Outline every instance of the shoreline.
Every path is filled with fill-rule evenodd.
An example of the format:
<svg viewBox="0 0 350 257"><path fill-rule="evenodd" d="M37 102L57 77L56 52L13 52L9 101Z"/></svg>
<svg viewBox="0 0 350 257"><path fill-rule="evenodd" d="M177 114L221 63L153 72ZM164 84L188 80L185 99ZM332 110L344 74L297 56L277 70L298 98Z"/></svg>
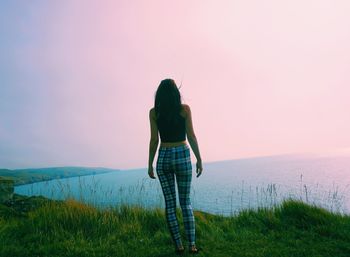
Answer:
<svg viewBox="0 0 350 257"><path fill-rule="evenodd" d="M100 168L84 167L48 167L50 168L26 169L11 170L7 169L0 169L0 178L9 179L14 181L14 187L25 185L28 185L40 182L44 182L59 179L71 178L75 177L96 175L109 173L113 172L120 171L119 169Z"/></svg>
<svg viewBox="0 0 350 257"><path fill-rule="evenodd" d="M52 178L35 181L22 183L19 184L15 183L14 186L15 187L27 185L33 184L37 183L50 181L58 179L63 179L79 177L95 175L99 175L113 172L115 171L105 171L107 172L94 173L88 174L76 175L61 177Z"/></svg>

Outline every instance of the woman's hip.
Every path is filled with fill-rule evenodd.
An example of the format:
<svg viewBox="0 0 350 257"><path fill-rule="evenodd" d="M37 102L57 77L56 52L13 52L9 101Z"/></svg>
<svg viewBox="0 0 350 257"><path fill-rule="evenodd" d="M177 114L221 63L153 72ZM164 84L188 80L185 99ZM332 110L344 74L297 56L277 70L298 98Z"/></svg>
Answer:
<svg viewBox="0 0 350 257"><path fill-rule="evenodd" d="M169 168L174 168L177 170L182 170L187 169L187 170L191 168L191 163L190 150L189 146L186 144L184 145L172 147L160 147L159 149L157 163L157 169L165 168L163 167L166 166Z"/></svg>

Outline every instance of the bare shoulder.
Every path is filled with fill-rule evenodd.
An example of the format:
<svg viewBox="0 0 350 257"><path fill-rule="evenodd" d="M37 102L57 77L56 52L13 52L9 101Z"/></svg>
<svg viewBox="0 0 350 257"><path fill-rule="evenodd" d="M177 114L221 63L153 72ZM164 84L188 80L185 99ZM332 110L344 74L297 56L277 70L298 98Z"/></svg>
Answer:
<svg viewBox="0 0 350 257"><path fill-rule="evenodd" d="M186 114L190 112L191 110L189 105L187 104L182 104L182 108L183 110Z"/></svg>
<svg viewBox="0 0 350 257"><path fill-rule="evenodd" d="M156 116L155 112L155 108L154 107L150 109L149 112L149 116L153 118L157 117Z"/></svg>
<svg viewBox="0 0 350 257"><path fill-rule="evenodd" d="M188 110L190 109L190 106L187 104L182 104L183 109Z"/></svg>
<svg viewBox="0 0 350 257"><path fill-rule="evenodd" d="M188 114L189 106L186 104L181 104L181 108L180 115L185 118L186 118Z"/></svg>

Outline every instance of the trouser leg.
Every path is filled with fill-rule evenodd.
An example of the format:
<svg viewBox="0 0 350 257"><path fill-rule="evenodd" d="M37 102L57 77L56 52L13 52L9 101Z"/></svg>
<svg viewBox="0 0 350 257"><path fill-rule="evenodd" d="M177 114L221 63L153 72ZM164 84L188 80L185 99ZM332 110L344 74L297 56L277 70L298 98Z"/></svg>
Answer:
<svg viewBox="0 0 350 257"><path fill-rule="evenodd" d="M168 156L162 156L161 152L159 158L157 162L157 174L160 182L164 197L165 201L165 209L167 222L170 233L173 240L177 247L182 245L181 238L178 221L176 214L176 201L175 180L174 173L170 169L170 165L167 161Z"/></svg>
<svg viewBox="0 0 350 257"><path fill-rule="evenodd" d="M180 206L181 206L185 230L189 245L195 245L195 221L192 207L190 197L191 186L192 174L192 167L189 153L189 149L185 149L182 153L178 153L179 158L177 159L182 160L177 163L176 168L176 177L179 195Z"/></svg>

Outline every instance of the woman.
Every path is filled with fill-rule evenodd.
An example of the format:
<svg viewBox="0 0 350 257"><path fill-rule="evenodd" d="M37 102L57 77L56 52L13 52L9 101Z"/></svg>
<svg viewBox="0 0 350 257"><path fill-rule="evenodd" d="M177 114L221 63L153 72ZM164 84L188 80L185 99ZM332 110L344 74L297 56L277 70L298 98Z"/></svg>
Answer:
<svg viewBox="0 0 350 257"><path fill-rule="evenodd" d="M151 109L149 113L151 133L151 137L149 147L149 156L148 173L151 178L155 179L153 168L153 162L155 154L157 150L159 141L158 136L158 131L161 141L156 166L156 170L162 189L165 201L167 224L176 248L175 252L180 254L185 251L181 241L178 221L176 215L176 203L175 178L176 179L186 235L188 240L189 248L189 253L198 253L195 243L195 221L190 199L190 194L192 174L192 166L190 156L190 149L186 142L186 134L189 143L197 159L196 168L197 178L201 175L203 168L197 140L193 129L190 106L181 103L181 98L180 93L173 79L162 80L156 92L154 108Z"/></svg>

